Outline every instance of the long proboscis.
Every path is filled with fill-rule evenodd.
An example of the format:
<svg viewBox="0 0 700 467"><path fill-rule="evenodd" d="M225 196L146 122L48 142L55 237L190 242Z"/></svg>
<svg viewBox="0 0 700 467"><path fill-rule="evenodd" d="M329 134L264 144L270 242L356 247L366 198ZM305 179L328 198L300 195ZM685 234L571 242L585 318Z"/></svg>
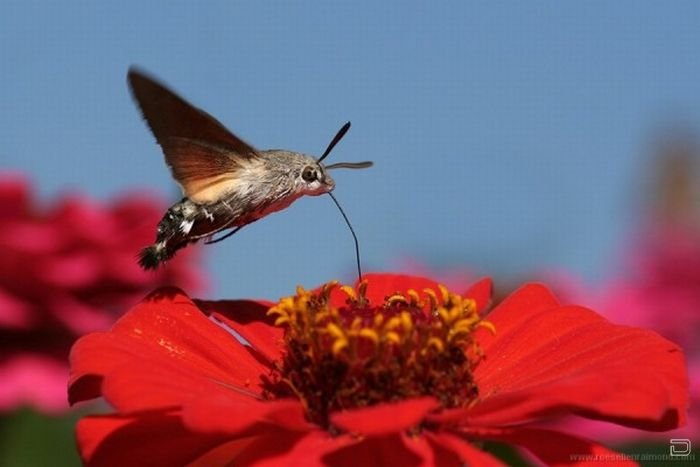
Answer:
<svg viewBox="0 0 700 467"><path fill-rule="evenodd" d="M348 227L350 231L353 238L354 242L356 257L358 275L358 279L361 283L362 279L362 275L360 255L359 242L355 232L347 216L337 200L334 195L330 191L327 193L331 198L340 212Z"/></svg>

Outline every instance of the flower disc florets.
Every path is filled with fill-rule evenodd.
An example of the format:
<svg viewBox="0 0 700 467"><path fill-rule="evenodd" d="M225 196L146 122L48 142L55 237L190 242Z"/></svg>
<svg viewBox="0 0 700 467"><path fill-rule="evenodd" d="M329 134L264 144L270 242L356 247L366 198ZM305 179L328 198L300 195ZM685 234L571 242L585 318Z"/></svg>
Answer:
<svg viewBox="0 0 700 467"><path fill-rule="evenodd" d="M479 317L475 301L452 293L440 285L438 290L426 289L420 293L414 290L388 296L379 304L370 303L366 296L367 282L362 282L356 289L331 282L314 292L298 288L295 296L284 298L267 313L276 317L275 325L285 327L285 352L267 383L267 395L272 398L296 395L304 404L308 419L329 429L329 415L332 411L361 407L429 395L438 399L443 408L466 407L477 398L478 391L471 372L482 357L477 344L472 337L473 331L481 325L493 330L493 326ZM331 296L339 288L347 297L343 306L333 306Z"/></svg>

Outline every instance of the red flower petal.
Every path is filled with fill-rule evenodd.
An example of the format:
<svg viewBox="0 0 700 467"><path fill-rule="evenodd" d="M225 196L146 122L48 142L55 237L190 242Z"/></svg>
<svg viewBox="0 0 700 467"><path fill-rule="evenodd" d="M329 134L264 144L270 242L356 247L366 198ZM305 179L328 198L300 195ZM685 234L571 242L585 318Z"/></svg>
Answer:
<svg viewBox="0 0 700 467"><path fill-rule="evenodd" d="M246 340L250 345L271 363L281 357L281 343L284 333L284 328L273 326L274 318L265 315L273 303L264 301L235 300L233 301L196 301L197 305L206 313L233 330Z"/></svg>
<svg viewBox="0 0 700 467"><path fill-rule="evenodd" d="M471 425L488 426L521 423L565 412L569 412L646 429L664 430L675 427L684 422L688 402L684 360L681 349L652 332L613 325L589 310L573 306L553 308L551 296L543 287L529 286L519 291L494 310L489 319L496 327L496 336L485 340L486 359L474 371L481 393L481 402L469 410L448 411L430 418L436 421L460 420ZM649 374L649 368L656 369L652 378Z"/></svg>
<svg viewBox="0 0 700 467"><path fill-rule="evenodd" d="M101 396L101 386L103 375L109 373L123 364L127 364L130 360L139 358L139 351L144 346L137 343L124 342L119 336L109 333L93 333L80 338L71 349L70 360L71 371L68 387L68 398L70 404L96 398Z"/></svg>
<svg viewBox="0 0 700 467"><path fill-rule="evenodd" d="M237 384L232 381L187 367L179 366L173 362L160 359L143 359L115 369L104 377L102 384L102 394L109 403L122 413L128 413L156 408L179 407L196 398L220 396L247 400L257 398L259 389L256 385Z"/></svg>
<svg viewBox="0 0 700 467"><path fill-rule="evenodd" d="M241 452L243 452L260 437L252 436L234 439L224 443L220 444L201 456L195 461L188 464L187 467L229 467L233 465L232 462L240 457ZM277 436L278 445L284 443L281 436Z"/></svg>
<svg viewBox="0 0 700 467"><path fill-rule="evenodd" d="M161 466L183 465L193 461L228 439L221 436L196 434L185 429L176 415L159 412L142 415L134 418L114 415L85 417L79 421L76 430L77 443L84 463L89 466L116 466L138 465ZM141 442L137 440L147 440L147 442Z"/></svg>
<svg viewBox="0 0 700 467"><path fill-rule="evenodd" d="M440 406L434 398L425 397L406 400L394 403L385 403L370 407L339 412L331 414L331 420L332 424L349 432L369 436L374 436L395 433L412 428L419 424L429 412Z"/></svg>
<svg viewBox="0 0 700 467"><path fill-rule="evenodd" d="M434 466L439 465L442 467L448 467L442 458L438 463L437 454L432 446L428 441L425 436L420 435L410 436L402 432L400 435L402 443L406 449L417 456L421 460L419 465L426 466Z"/></svg>
<svg viewBox="0 0 700 467"><path fill-rule="evenodd" d="M504 465L501 461L487 453L473 446L469 441L447 432L440 432L436 434L425 432L425 434L431 442L456 454L460 461L460 465L469 465L483 467L500 467Z"/></svg>
<svg viewBox="0 0 700 467"><path fill-rule="evenodd" d="M483 278L469 287L463 296L474 299L477 305L477 310L480 312L488 308L491 302L493 293L493 284L491 278Z"/></svg>
<svg viewBox="0 0 700 467"><path fill-rule="evenodd" d="M392 435L366 438L360 442L339 449L323 457L324 465L336 467L354 467L358 466L369 467L401 466L405 467L430 466L421 455L416 453L415 449L408 448L401 436L397 434Z"/></svg>
<svg viewBox="0 0 700 467"><path fill-rule="evenodd" d="M301 437L297 434L286 432L277 433L273 431L270 435L259 437L227 465L255 465L255 467L277 467L281 466L326 467L333 464L324 461L327 454L347 446L358 444L357 440L349 436L331 437L328 433L321 431L313 431Z"/></svg>
<svg viewBox="0 0 700 467"><path fill-rule="evenodd" d="M192 400L183 407L182 415L185 425L194 431L205 433L219 433L238 434L257 424L265 423L280 429L295 431L309 431L315 428L305 420L303 407L298 400L290 399L283 399L272 401L258 401L251 398L245 399L222 396L216 397L205 397Z"/></svg>
<svg viewBox="0 0 700 467"><path fill-rule="evenodd" d="M563 466L587 466L596 467L602 465L611 465L622 466L629 465L636 466L637 463L627 459L623 455L591 441L579 438L555 431L539 429L523 428L510 429L469 430L468 435L523 446L547 465L552 467Z"/></svg>
<svg viewBox="0 0 700 467"><path fill-rule="evenodd" d="M109 333L95 333L80 339L72 350L71 402L94 396L95 377L109 375L103 386L104 395L119 409L127 411L168 406L182 402L205 390L237 392L242 396L259 393L260 389L256 384L261 373L269 371L253 355L228 332L212 322L180 291L172 289L161 291L151 296L120 319ZM144 386L137 385L136 380Z"/></svg>
<svg viewBox="0 0 700 467"><path fill-rule="evenodd" d="M529 284L520 288L506 298L489 314L488 318L496 327L496 335L483 328L477 330L475 337L490 360L490 347L495 340L504 341L511 339L511 333L518 332L524 326L534 326L538 324L532 321L532 317L538 313L560 306L559 302L545 286L537 284Z"/></svg>

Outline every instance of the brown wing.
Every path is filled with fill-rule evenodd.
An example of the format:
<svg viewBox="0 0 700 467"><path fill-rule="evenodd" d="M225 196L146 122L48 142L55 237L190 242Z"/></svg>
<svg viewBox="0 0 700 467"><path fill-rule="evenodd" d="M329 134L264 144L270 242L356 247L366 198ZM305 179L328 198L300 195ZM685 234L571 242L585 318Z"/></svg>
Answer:
<svg viewBox="0 0 700 467"><path fill-rule="evenodd" d="M229 189L242 160L249 160L257 156L256 150L230 132L211 115L193 106L142 71L132 67L128 73L128 81L133 95L146 122L163 150L165 157L174 177L182 187L185 194L195 202L212 202L222 190Z"/></svg>
<svg viewBox="0 0 700 467"><path fill-rule="evenodd" d="M182 138L166 138L161 145L173 176L181 186L185 195L193 201L199 203L210 203L220 200L223 195L235 187L237 180L237 172L247 160L232 154L228 149L204 142Z"/></svg>

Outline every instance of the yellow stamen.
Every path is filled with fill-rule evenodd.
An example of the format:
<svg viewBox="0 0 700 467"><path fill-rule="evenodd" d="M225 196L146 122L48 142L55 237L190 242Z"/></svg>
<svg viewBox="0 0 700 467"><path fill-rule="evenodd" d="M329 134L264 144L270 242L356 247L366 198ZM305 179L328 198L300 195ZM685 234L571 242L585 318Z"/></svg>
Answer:
<svg viewBox="0 0 700 467"><path fill-rule="evenodd" d="M363 300L366 296L366 292L368 285L368 281L366 280L362 280L358 286L357 288L358 290L358 294Z"/></svg>
<svg viewBox="0 0 700 467"><path fill-rule="evenodd" d="M346 294L350 300L357 302L358 298L357 294L354 288L348 285L340 286L340 290Z"/></svg>
<svg viewBox="0 0 700 467"><path fill-rule="evenodd" d="M436 294L434 290L426 288L427 289L423 289L424 294L426 295L430 303L430 308L431 310L435 310L437 308L438 304L438 299Z"/></svg>
<svg viewBox="0 0 700 467"><path fill-rule="evenodd" d="M357 318L354 318L350 326L350 329L353 331L357 332L362 326L362 322L363 320L359 317L355 317Z"/></svg>
<svg viewBox="0 0 700 467"><path fill-rule="evenodd" d="M370 328L365 328L361 330L360 330L358 334L361 338L362 337L366 338L372 341L375 345L379 343L379 337L378 333L374 330Z"/></svg>
<svg viewBox="0 0 700 467"><path fill-rule="evenodd" d="M442 297L443 304L447 304L449 301L450 294L448 288L441 284L439 284L438 287Z"/></svg>
<svg viewBox="0 0 700 467"><path fill-rule="evenodd" d="M494 325L490 322L485 320L484 321L480 321L477 325L479 327L483 327L487 329L494 335L496 334L496 329Z"/></svg>
<svg viewBox="0 0 700 467"><path fill-rule="evenodd" d="M391 331L384 334L384 339L389 342L395 344L399 344L401 341L399 336L398 333L394 332L395 331Z"/></svg>
<svg viewBox="0 0 700 467"><path fill-rule="evenodd" d="M413 328L413 324L414 324L411 316L410 313L404 311L400 313L399 317L403 328L405 332L409 333L411 332Z"/></svg>
<svg viewBox="0 0 700 467"><path fill-rule="evenodd" d="M384 320L384 315L382 314L377 314L374 316L373 323L374 327L377 328L378 328L383 324Z"/></svg>
<svg viewBox="0 0 700 467"><path fill-rule="evenodd" d="M400 317L396 316L395 316L393 317L392 317L386 322L385 329L392 330L402 327L402 321Z"/></svg>
<svg viewBox="0 0 700 467"><path fill-rule="evenodd" d="M408 289L407 294L410 299L410 303L415 306L420 304L420 297L417 291L413 289Z"/></svg>
<svg viewBox="0 0 700 467"><path fill-rule="evenodd" d="M333 338L338 339L345 339L345 333L343 329L339 326L337 324L331 323L326 326L326 330Z"/></svg>
<svg viewBox="0 0 700 467"><path fill-rule="evenodd" d="M393 305L397 303L408 304L408 301L404 295L396 293L388 297L387 297L385 301L387 305Z"/></svg>
<svg viewBox="0 0 700 467"><path fill-rule="evenodd" d="M333 343L331 351L332 351L333 356L337 357L339 354L349 346L349 344L348 340L343 338L344 339L338 339Z"/></svg>
<svg viewBox="0 0 700 467"><path fill-rule="evenodd" d="M274 325L276 326L280 326L286 323L289 323L289 319L288 316L280 316L274 321Z"/></svg>
<svg viewBox="0 0 700 467"><path fill-rule="evenodd" d="M427 347L435 349L438 352L443 352L444 350L444 346L443 342L439 339L435 337L430 337L432 338L429 338L426 344Z"/></svg>

